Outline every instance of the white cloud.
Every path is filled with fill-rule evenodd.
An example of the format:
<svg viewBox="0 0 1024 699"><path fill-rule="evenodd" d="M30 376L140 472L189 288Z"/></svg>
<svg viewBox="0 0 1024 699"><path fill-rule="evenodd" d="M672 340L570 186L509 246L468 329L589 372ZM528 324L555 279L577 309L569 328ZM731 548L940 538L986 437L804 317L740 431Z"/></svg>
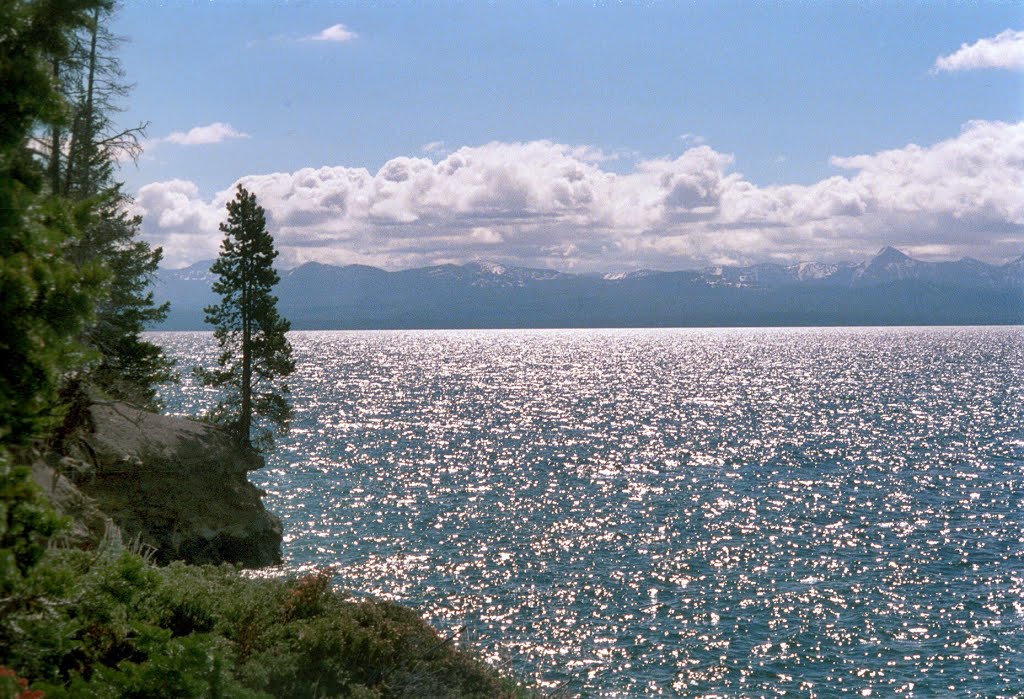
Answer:
<svg viewBox="0 0 1024 699"><path fill-rule="evenodd" d="M981 39L970 45L962 44L959 50L947 56L941 56L936 59L933 69L937 71L952 71L991 68L997 68L1013 70L1024 70L1024 31L1008 29L993 37Z"/></svg>
<svg viewBox="0 0 1024 699"><path fill-rule="evenodd" d="M222 122L215 122L208 125L195 127L186 132L174 132L160 140L180 145L203 145L219 143L231 139L245 139L250 138L249 134L237 130L231 124Z"/></svg>
<svg viewBox="0 0 1024 699"><path fill-rule="evenodd" d="M613 270L635 267L678 269L726 260L741 262L856 259L886 244L996 260L1019 256L1024 248L1024 123L969 122L958 136L929 146L908 145L903 148L832 159L845 173L808 185L758 186L731 170L732 157L703 144L676 157L641 161L626 175L603 169L596 149L541 141L461 147L437 162L425 157L397 157L373 173L363 168L329 167L244 177L239 181L259 196L286 265L311 260L338 263L361 263L393 268L486 258L517 264L580 270ZM207 202L190 182L172 181L146 185L136 199L147 237L165 247L168 263L184 264L215 253L220 236L216 228L235 183Z"/></svg>
<svg viewBox="0 0 1024 699"><path fill-rule="evenodd" d="M164 249L164 264L172 267L186 265L199 260L215 257L219 248L220 237L218 227L222 214L215 201L212 205L202 200L197 185L180 179L147 184L140 189L133 202L133 213L143 215L143 230L146 237Z"/></svg>
<svg viewBox="0 0 1024 699"><path fill-rule="evenodd" d="M421 152L426 153L445 152L445 141L438 141L432 141L421 146L420 148Z"/></svg>
<svg viewBox="0 0 1024 699"><path fill-rule="evenodd" d="M912 144L900 149L884 151L875 154L831 159L834 165L859 172L850 182L861 191L874 210L904 213L926 212L959 220L979 220L1024 225L1024 122L1012 125L999 122L974 121L967 124L958 137L924 148Z"/></svg>
<svg viewBox="0 0 1024 699"><path fill-rule="evenodd" d="M317 34L307 37L307 40L342 43L350 41L358 37L356 33L347 28L344 24L338 23L324 29Z"/></svg>

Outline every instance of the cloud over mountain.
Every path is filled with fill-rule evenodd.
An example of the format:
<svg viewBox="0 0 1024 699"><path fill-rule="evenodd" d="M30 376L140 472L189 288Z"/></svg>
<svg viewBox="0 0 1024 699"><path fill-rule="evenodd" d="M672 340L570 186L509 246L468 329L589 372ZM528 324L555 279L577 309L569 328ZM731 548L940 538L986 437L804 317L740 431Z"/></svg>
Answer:
<svg viewBox="0 0 1024 699"><path fill-rule="evenodd" d="M487 144L456 149L437 161L427 157L396 157L373 173L364 168L326 167L242 177L239 181L259 196L286 264L315 260L338 263L364 263L390 268L486 258L526 265L580 270L643 267L681 268L708 263L847 259L892 243L926 255L971 255L1000 261L1021 254L1024 238L1024 123L975 121L966 124L958 136L929 146L910 145L877 153L833 158L831 163L845 173L808 185L759 186L732 170L733 157L704 144L689 149L677 157L643 160L625 175L601 167L605 157L598 149L541 141ZM183 264L215 254L221 237L216 227L235 184L206 201L191 183L176 180L149 184L140 190L136 203L148 238L164 247L168 264Z"/></svg>

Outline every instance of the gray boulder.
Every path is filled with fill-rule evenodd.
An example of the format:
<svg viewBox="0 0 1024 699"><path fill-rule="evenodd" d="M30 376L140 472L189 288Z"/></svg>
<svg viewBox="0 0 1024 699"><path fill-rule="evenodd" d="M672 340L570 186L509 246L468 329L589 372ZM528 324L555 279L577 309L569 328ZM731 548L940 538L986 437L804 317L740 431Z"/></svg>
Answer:
<svg viewBox="0 0 1024 699"><path fill-rule="evenodd" d="M62 453L34 466L35 480L42 485L59 511L75 519L70 543L82 545L115 535L142 548L151 547L158 563L180 560L195 564L230 562L253 568L281 563L282 526L279 519L264 508L259 490L249 482L246 474L265 465L259 453L238 446L221 427L186 419L155 414L120 402L97 402L88 406L79 425L63 438Z"/></svg>

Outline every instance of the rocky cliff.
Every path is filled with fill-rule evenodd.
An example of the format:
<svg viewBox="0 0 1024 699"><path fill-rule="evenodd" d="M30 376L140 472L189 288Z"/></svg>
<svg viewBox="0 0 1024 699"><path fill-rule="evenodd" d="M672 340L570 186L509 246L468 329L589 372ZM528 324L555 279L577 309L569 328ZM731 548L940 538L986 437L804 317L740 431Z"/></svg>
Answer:
<svg viewBox="0 0 1024 699"><path fill-rule="evenodd" d="M194 564L229 562L255 567L280 563L281 522L263 507L260 491L249 482L246 473L264 466L260 454L242 449L221 429L210 424L156 414L119 402L94 402L80 408L73 428L65 432L56 451L36 461L32 472L59 511L73 517L72 544L89 545L111 536L153 548L156 562L163 563L178 559Z"/></svg>

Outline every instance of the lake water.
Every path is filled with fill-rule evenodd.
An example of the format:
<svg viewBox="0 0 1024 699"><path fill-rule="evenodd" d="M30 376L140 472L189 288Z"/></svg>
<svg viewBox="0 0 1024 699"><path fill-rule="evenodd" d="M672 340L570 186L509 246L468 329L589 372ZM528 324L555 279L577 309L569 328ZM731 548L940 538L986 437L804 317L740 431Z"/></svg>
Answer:
<svg viewBox="0 0 1024 699"><path fill-rule="evenodd" d="M284 523L286 568L336 565L338 584L359 593L396 600L417 608L445 635L457 634L525 678L584 696L789 697L1016 697L1024 693L1024 331L1019 328L743 329L709 330L305 332L290 335L299 367L292 378L295 425L265 469L250 475ZM155 333L184 369L214 359L215 347L209 333ZM186 380L164 394L171 412L198 413L211 396Z"/></svg>

